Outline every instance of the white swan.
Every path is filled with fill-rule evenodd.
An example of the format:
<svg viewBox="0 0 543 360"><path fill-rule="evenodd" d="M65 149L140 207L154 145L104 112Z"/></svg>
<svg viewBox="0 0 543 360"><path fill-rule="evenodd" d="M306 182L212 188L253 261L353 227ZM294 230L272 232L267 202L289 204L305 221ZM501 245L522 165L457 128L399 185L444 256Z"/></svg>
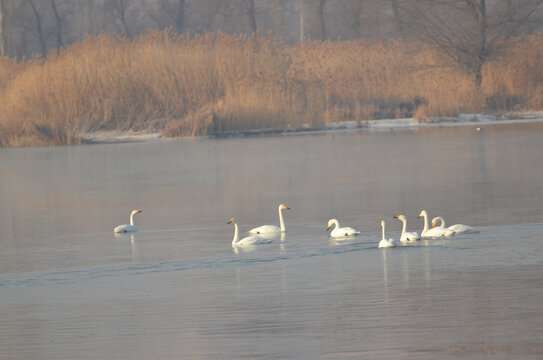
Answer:
<svg viewBox="0 0 543 360"><path fill-rule="evenodd" d="M431 237L429 238L441 237L445 236L446 237L454 235L454 232L448 229L444 228L434 228L430 229L429 227L428 220L428 215L426 211L422 210L419 215L418 218L424 217L424 227L422 232L421 233L421 237Z"/></svg>
<svg viewBox="0 0 543 360"><path fill-rule="evenodd" d="M286 232L286 229L282 213L282 210L286 210L291 209L284 204L280 204L278 208L280 227L278 227L274 225L265 225L249 230L248 233L253 234L259 234L280 233Z"/></svg>
<svg viewBox="0 0 543 360"><path fill-rule="evenodd" d="M385 236L385 221L383 220L381 221L382 235L382 239L379 243L378 247L381 248L395 247L396 245L396 241L393 239L392 238L387 240Z"/></svg>
<svg viewBox="0 0 543 360"><path fill-rule="evenodd" d="M330 219L328 222L327 232L330 229L332 225L335 225L335 227L331 234L332 237L345 237L354 236L361 233L358 231L352 228L348 227L340 227L339 223L337 219Z"/></svg>
<svg viewBox="0 0 543 360"><path fill-rule="evenodd" d="M400 220L401 220L403 224L402 231L400 239L401 242L416 241L420 240L420 236L415 232L407 232L406 229L406 225L407 221L405 216L401 214L393 217Z"/></svg>
<svg viewBox="0 0 543 360"><path fill-rule="evenodd" d="M134 223L134 215L143 212L140 210L134 210L131 212L130 219L130 224L119 225L112 230L116 233L136 232L137 230Z"/></svg>
<svg viewBox="0 0 543 360"><path fill-rule="evenodd" d="M257 236L249 236L244 238L240 240L239 237L238 227L236 222L234 218L231 218L228 222L228 224L233 223L235 228L232 244L233 247L242 247L255 245L259 244L270 243L272 240L268 238L264 238Z"/></svg>
<svg viewBox="0 0 543 360"><path fill-rule="evenodd" d="M477 230L470 226L469 226L462 224L457 224L447 227L447 229L448 229L455 232L455 234L470 233L475 233L478 231ZM441 221L441 225L438 227L442 228L446 228L445 220L441 217L439 216L432 219L432 227L435 227L437 221Z"/></svg>

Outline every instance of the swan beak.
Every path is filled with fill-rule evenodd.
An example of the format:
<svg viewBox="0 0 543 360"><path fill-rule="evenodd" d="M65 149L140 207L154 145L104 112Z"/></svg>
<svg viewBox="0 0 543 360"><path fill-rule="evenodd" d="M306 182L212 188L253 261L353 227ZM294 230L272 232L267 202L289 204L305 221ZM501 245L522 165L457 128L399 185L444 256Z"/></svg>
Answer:
<svg viewBox="0 0 543 360"><path fill-rule="evenodd" d="M399 216L395 216L392 218L397 218L395 219L399 218Z"/></svg>
<svg viewBox="0 0 543 360"><path fill-rule="evenodd" d="M435 228L435 223L432 223L432 228Z"/></svg>
<svg viewBox="0 0 543 360"><path fill-rule="evenodd" d="M329 231L330 227L329 225L327 228L327 231Z"/></svg>
<svg viewBox="0 0 543 360"><path fill-rule="evenodd" d="M143 213L143 211L139 210L138 209L138 213Z"/></svg>
<svg viewBox="0 0 543 360"><path fill-rule="evenodd" d="M291 209L287 206L285 206L285 209L287 210Z"/></svg>
<svg viewBox="0 0 543 360"><path fill-rule="evenodd" d="M226 223L228 224L232 223L234 219L232 218Z"/></svg>

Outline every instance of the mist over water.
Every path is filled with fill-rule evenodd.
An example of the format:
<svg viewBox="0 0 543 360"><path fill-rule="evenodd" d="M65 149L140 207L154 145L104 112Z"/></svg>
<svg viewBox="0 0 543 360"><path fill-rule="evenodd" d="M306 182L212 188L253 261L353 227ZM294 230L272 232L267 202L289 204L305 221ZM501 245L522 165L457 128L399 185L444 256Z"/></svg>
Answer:
<svg viewBox="0 0 543 360"><path fill-rule="evenodd" d="M543 210L543 124L529 124L470 127L320 133L271 137L172 140L140 143L44 148L0 149L0 359L167 359L313 358L418 359L452 358L539 359L543 354L543 277ZM402 224L392 216L406 214L408 231L421 231L423 223L417 216L422 208L431 216L443 216L449 225L461 223L477 227L479 233L418 242L392 249L378 249L381 219L386 220L387 236L398 239ZM283 240L235 252L231 246L234 229L226 221L235 216L242 232L263 224L278 224L277 206L282 202L292 208L284 212L287 231ZM325 225L331 217L363 233L348 241L329 240ZM138 233L113 235L112 228L127 222L131 209L144 210L135 217Z"/></svg>

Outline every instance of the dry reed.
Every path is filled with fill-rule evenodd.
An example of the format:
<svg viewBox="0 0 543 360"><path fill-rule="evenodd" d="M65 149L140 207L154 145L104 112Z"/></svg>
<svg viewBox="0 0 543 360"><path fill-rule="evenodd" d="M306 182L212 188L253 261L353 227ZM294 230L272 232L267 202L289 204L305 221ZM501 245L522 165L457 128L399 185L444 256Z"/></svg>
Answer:
<svg viewBox="0 0 543 360"><path fill-rule="evenodd" d="M160 131L166 136L195 136L237 130L319 125L330 122L416 116L420 120L435 116L452 116L462 112L529 110L540 110L543 106L543 66L539 59L543 58L543 35L526 36L519 41L520 45L485 66L483 88L477 89L470 74L451 63L439 52L419 42L398 40L386 42L361 41L351 42L313 42L290 46L273 42L267 38L209 34L196 37L174 35L168 32L155 32L133 40L107 35L91 37L57 54L17 64L5 58L0 60L0 146L75 144L82 142L82 134L98 130L137 130Z"/></svg>

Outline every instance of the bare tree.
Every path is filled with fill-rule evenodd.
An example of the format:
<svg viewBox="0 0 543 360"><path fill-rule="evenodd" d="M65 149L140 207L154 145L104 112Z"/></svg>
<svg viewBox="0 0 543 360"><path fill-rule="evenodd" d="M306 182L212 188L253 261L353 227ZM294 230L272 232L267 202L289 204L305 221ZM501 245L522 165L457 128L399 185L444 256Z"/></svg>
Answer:
<svg viewBox="0 0 543 360"><path fill-rule="evenodd" d="M256 19L256 15L255 4L254 0L247 0L249 1L249 5L248 14L250 19L251 31L252 33L256 33L257 29Z"/></svg>
<svg viewBox="0 0 543 360"><path fill-rule="evenodd" d="M55 0L50 0L52 8L56 23L56 37L57 49L57 53L59 53L63 45L62 38L62 30L63 26L61 14L60 16Z"/></svg>
<svg viewBox="0 0 543 360"><path fill-rule="evenodd" d="M4 17L6 13L5 0L0 0L0 56L5 56L7 53L6 28L6 25Z"/></svg>
<svg viewBox="0 0 543 360"><path fill-rule="evenodd" d="M445 54L473 74L475 83L479 87L482 83L482 66L491 59L499 55L514 44L515 37L521 34L528 25L540 20L535 17L536 11L543 2L543 0L501 0L493 2L491 8L486 0L441 0L437 1L425 0L409 0L404 2L404 11L410 14L410 21L409 25L413 27L417 35L435 45Z"/></svg>
<svg viewBox="0 0 543 360"><path fill-rule="evenodd" d="M39 41L42 57L46 57L47 53L47 49L46 45L45 36L42 25L41 17L39 12L36 6L33 1L34 0L27 0L30 6L35 17L36 25L36 34Z"/></svg>
<svg viewBox="0 0 543 360"><path fill-rule="evenodd" d="M122 32L126 36L130 38L133 36L131 29L128 24L127 15L129 4L129 0L109 0L106 4L105 9L110 11L115 23L119 24Z"/></svg>
<svg viewBox="0 0 543 360"><path fill-rule="evenodd" d="M318 5L318 11L320 25L321 37L322 41L326 40L327 36L325 20L325 15L324 10L327 0L319 0Z"/></svg>

